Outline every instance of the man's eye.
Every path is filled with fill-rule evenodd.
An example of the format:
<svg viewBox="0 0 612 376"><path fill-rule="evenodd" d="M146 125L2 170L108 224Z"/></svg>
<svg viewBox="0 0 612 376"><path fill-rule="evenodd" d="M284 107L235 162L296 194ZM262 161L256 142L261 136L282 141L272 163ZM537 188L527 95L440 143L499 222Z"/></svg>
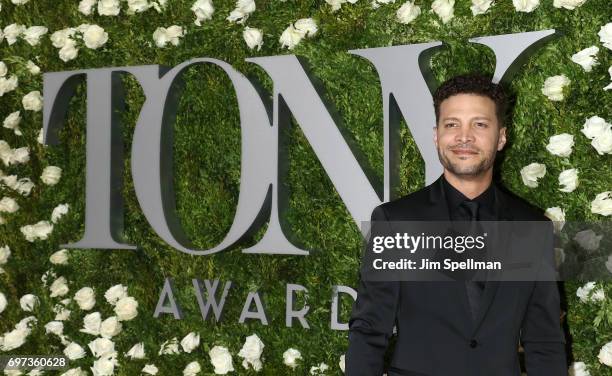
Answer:
<svg viewBox="0 0 612 376"><path fill-rule="evenodd" d="M453 123L447 123L446 122L445 127L450 128L448 127L453 127L457 124Z"/></svg>
<svg viewBox="0 0 612 376"><path fill-rule="evenodd" d="M488 125L485 123L479 122L478 121L477 126L481 127L485 127Z"/></svg>

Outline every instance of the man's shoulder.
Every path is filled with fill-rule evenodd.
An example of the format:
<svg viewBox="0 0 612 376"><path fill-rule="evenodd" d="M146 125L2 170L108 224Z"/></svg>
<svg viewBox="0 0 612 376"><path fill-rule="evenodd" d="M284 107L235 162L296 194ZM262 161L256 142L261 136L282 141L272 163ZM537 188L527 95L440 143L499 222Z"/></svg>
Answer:
<svg viewBox="0 0 612 376"><path fill-rule="evenodd" d="M381 210L388 219L397 218L399 214L408 214L405 212L409 211L413 212L429 202L430 198L429 193L432 185L429 185L418 190L387 202L382 203L375 208L375 210Z"/></svg>
<svg viewBox="0 0 612 376"><path fill-rule="evenodd" d="M516 220L535 221L550 221L550 219L544 215L544 210L533 204L521 197L509 191L502 186L498 185L498 191L502 194L506 210L510 210L513 218Z"/></svg>

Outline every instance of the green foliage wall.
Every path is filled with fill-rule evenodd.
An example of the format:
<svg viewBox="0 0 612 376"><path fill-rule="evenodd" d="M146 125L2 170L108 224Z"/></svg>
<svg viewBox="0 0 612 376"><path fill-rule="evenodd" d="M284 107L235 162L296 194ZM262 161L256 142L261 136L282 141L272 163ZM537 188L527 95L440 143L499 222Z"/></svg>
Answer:
<svg viewBox="0 0 612 376"><path fill-rule="evenodd" d="M477 70L492 74L495 60L491 50L467 42L472 37L559 28L565 35L546 44L524 66L510 86L517 96L515 115L509 130L510 146L500 167L504 186L540 208L562 206L568 220L606 220L588 209L596 194L611 189L611 155L598 155L580 131L585 118L595 115L612 121L611 92L602 90L609 82L610 50L602 47L596 32L612 18L609 0L590 0L575 10L554 8L551 0L543 0L533 13L518 13L509 0L500 0L484 15L472 16L468 1L457 1L454 18L445 25L430 11L431 0L416 0L424 12L408 26L394 20L399 1L374 8L365 0L345 4L335 13L325 1L257 1L257 9L244 24L264 30L262 50L249 50L242 37L243 26L226 20L235 3L216 0L213 18L196 27L190 1L170 0L165 10L111 17L78 13L77 2L33 0L19 7L3 0L0 21L1 27L14 23L47 26L50 32L34 47L21 40L14 44L0 43L1 58L19 78L19 88L0 97L0 118L21 109L23 136L1 127L0 136L13 147L30 146L30 162L2 168L5 174L31 178L36 185L26 198L3 186L0 195L16 198L21 210L3 216L8 223L0 226L0 246L8 245L13 252L0 276L0 291L7 295L8 307L0 315L0 334L8 331L27 314L19 308L19 297L30 292L42 300L33 314L40 320L25 344L11 354L58 354L64 349L57 337L45 334L43 325L55 317L52 306L58 302L40 281L47 269L67 278L71 297L80 287L91 286L96 292L96 306L103 318L114 314L102 295L112 285L123 283L140 304L137 318L125 323L121 334L113 338L121 354L117 375L137 375L145 363L154 363L164 375L178 374L191 360L199 360L205 374L213 374L207 351L215 345L227 346L234 355L234 366L240 374L255 374L242 368L237 354L247 336L255 332L265 342L263 375L289 374L281 355L289 346L300 350L304 359L293 374L306 374L311 366L324 362L331 366L329 374L339 374L338 358L347 348L347 332L329 330L332 285L356 285L359 262L360 233L301 131L295 122L288 137L288 170L285 183L289 190L288 226L312 252L308 257L241 254L241 249L258 241L263 230L248 242L212 256L190 256L172 249L151 230L137 203L129 170L132 132L145 96L132 77L125 80L127 106L122 114L125 145L125 238L140 247L137 251L69 250L68 265L52 265L48 258L63 244L76 241L83 235L85 180L85 86L79 86L58 146L42 146L35 140L42 125L42 112L23 111L21 97L32 90L42 90L42 75L30 75L23 65L30 58L45 72L101 67L158 64L171 67L194 57L214 57L228 62L244 74L258 79L270 94L273 84L261 69L244 61L247 57L292 54L303 56L324 88L327 100L334 104L348 132L381 182L383 173L383 116L380 83L372 64L346 51L352 49L441 41L447 44L432 60L432 69L439 83L456 74ZM186 232L200 249L212 247L222 239L231 225L237 202L240 176L240 132L236 98L228 78L214 65L197 65L186 70L186 84L175 124L175 180L177 208ZM566 318L573 339L573 360L586 362L592 375L612 375L612 370L596 359L600 348L612 339L611 320L594 325L596 315L612 317L612 285L603 283L607 298L602 302L580 303L575 293L582 280L565 283L569 310ZM76 59L63 63L48 37L52 32L84 23L99 24L109 35L109 41L100 49L81 48ZM202 322L191 282L192 278L231 280L234 284L226 301L224 323ZM405 125L402 129L401 194L407 194L424 186L424 165ZM308 288L308 296L298 296L296 305L307 301L311 308L307 316L311 329L285 328L285 283L298 283ZM68 202L71 211L57 223L48 240L26 242L19 227L48 219L55 205ZM290 51L281 47L278 37L290 23L307 16L316 20L320 31ZM165 277L174 278L176 296L186 315L179 322L167 314L156 320L152 315ZM255 321L237 324L246 293L257 290L263 295L270 326ZM201 334L201 346L191 354L156 355L162 341L182 337L192 330ZM540 91L546 77L564 73L571 80L565 100L552 103ZM544 149L550 136L564 132L575 134L576 145L570 158L555 157ZM182 25L187 32L176 47L156 48L152 36L157 26ZM64 333L84 347L94 337L81 332L83 313L73 301ZM534 190L523 185L519 170L533 161L547 165L548 173ZM599 64L589 73L570 60L571 55L592 45L600 46ZM579 168L581 184L572 194L558 191L557 174L568 166ZM59 184L47 187L39 178L44 167L51 165L64 169ZM127 360L121 355L138 341L146 344L147 360ZM89 371L93 356L70 363ZM341 319L347 321L351 301L343 301Z"/></svg>

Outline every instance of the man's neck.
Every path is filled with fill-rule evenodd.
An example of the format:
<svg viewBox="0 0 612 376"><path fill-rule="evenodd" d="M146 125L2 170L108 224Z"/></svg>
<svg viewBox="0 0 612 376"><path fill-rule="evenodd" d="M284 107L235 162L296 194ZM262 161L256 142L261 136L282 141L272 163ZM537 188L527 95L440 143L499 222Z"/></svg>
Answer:
<svg viewBox="0 0 612 376"><path fill-rule="evenodd" d="M445 179L455 188L471 200L483 193L490 185L492 181L492 168L482 174L475 176L458 176L445 169L444 174Z"/></svg>

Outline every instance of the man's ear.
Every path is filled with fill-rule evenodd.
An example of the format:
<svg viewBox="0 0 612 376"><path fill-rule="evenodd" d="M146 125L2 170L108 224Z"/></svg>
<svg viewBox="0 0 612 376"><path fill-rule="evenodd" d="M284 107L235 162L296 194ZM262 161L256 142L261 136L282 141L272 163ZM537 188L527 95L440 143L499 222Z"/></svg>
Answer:
<svg viewBox="0 0 612 376"><path fill-rule="evenodd" d="M502 127L499 131L499 136L497 148L498 151L501 151L504 147L506 143L506 127Z"/></svg>

